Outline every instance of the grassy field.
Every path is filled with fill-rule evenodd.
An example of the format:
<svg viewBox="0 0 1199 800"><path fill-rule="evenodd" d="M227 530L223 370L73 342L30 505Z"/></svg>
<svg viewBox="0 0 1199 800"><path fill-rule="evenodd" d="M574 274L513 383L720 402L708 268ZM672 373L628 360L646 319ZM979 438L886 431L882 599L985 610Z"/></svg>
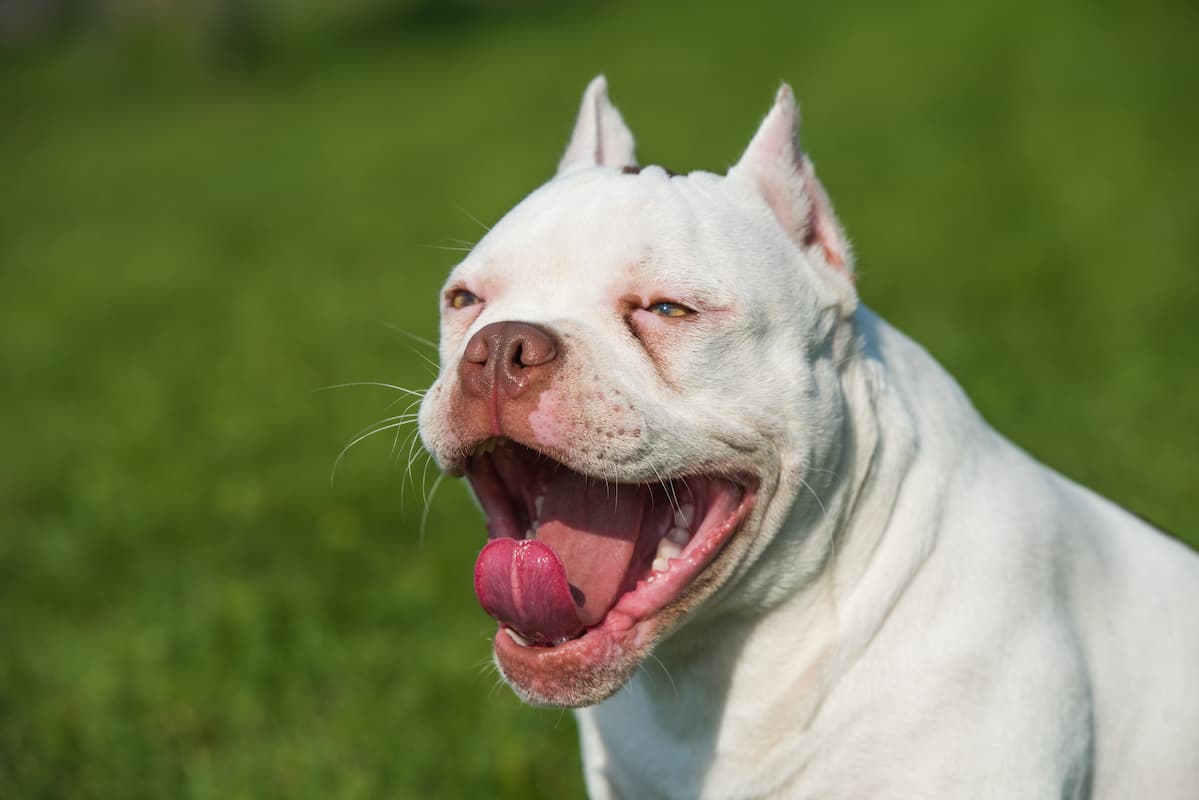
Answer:
<svg viewBox="0 0 1199 800"><path fill-rule="evenodd" d="M431 380L430 354L393 328L435 337L435 296L459 240L470 240L552 172L587 79L603 70L648 162L720 172L737 158L783 78L792 82L805 110L804 137L856 245L864 301L926 345L961 381L986 416L1035 456L1195 543L1199 542L1198 206L1199 12L1188 2L1041 4L1020 0L983 9L964 3L788 5L785 12L736 3L527 5L456 3L350 15L321 32L224 57L152 36L77 35L0 55L0 556L0 798L201 798L564 797L582 793L571 716L520 707L487 666L491 623L476 607L469 580L483 525L460 486L447 483L435 494L422 535L424 459L407 473L409 432L367 440L347 453L331 486L333 460L356 430L408 404L394 392L369 387L316 391L327 384L376 380L419 389Z"/></svg>

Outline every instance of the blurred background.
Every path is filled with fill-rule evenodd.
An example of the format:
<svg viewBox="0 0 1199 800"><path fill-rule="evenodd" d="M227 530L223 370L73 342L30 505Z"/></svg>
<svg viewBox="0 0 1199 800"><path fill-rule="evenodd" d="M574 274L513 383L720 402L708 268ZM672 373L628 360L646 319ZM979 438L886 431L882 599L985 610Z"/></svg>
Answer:
<svg viewBox="0 0 1199 800"><path fill-rule="evenodd" d="M956 375L991 422L1040 459L1192 542L1199 542L1198 202L1199 8L1190 0L781 4L364 0L0 0L0 581L0 798L195 798L564 797L582 793L572 716L522 707L487 666L492 623L477 609L469 577L484 529L462 487L446 481L425 508L434 478L409 425L362 440L331 471L344 445L370 424L410 409L410 395L382 387L319 388L368 380L419 390L432 381L435 353L411 337L436 338L436 290L464 247L554 170L588 79L603 71L648 163L721 172L738 158L782 79L792 82L804 108L804 139L856 244L864 301L924 344Z"/></svg>

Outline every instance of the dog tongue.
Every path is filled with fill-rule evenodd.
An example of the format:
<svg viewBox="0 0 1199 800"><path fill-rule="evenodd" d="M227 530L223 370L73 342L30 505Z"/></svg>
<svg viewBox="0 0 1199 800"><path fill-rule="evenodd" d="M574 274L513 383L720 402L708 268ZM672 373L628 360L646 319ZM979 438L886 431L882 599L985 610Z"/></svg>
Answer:
<svg viewBox="0 0 1199 800"><path fill-rule="evenodd" d="M483 548L475 564L475 591L485 611L526 638L541 644L553 644L571 637L602 619L617 598L634 552L644 507L638 487L599 483L562 468L546 486L535 540L495 539Z"/></svg>
<svg viewBox="0 0 1199 800"><path fill-rule="evenodd" d="M476 563L474 580L476 593L486 612L536 643L551 644L570 638L582 629L569 588L563 564L551 548L537 541L502 538L492 541L483 548Z"/></svg>

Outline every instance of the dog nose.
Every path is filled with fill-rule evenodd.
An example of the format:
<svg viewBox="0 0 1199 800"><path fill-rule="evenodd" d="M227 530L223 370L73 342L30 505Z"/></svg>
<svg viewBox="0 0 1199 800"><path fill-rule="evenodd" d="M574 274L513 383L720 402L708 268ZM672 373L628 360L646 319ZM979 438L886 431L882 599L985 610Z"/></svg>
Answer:
<svg viewBox="0 0 1199 800"><path fill-rule="evenodd" d="M466 391L480 397L490 396L494 393L502 394L506 398L514 398L529 391L543 389L557 364L558 345L554 336L544 328L528 323L512 321L490 323L478 331L469 339L459 366L459 374L462 385Z"/></svg>

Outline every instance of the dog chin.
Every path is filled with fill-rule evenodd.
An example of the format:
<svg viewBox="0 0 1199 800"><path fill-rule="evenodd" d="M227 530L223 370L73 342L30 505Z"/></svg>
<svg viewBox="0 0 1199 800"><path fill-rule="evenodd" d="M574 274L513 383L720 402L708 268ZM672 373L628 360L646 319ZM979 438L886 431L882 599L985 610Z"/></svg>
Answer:
<svg viewBox="0 0 1199 800"><path fill-rule="evenodd" d="M630 635L598 630L589 631L581 637L553 647L539 647L519 643L513 630L502 626L496 635L493 647L495 662L502 676L522 701L533 705L566 708L577 708L596 704L606 699L624 686L652 646L654 636L643 637L644 627ZM636 639L646 639L638 645Z"/></svg>

